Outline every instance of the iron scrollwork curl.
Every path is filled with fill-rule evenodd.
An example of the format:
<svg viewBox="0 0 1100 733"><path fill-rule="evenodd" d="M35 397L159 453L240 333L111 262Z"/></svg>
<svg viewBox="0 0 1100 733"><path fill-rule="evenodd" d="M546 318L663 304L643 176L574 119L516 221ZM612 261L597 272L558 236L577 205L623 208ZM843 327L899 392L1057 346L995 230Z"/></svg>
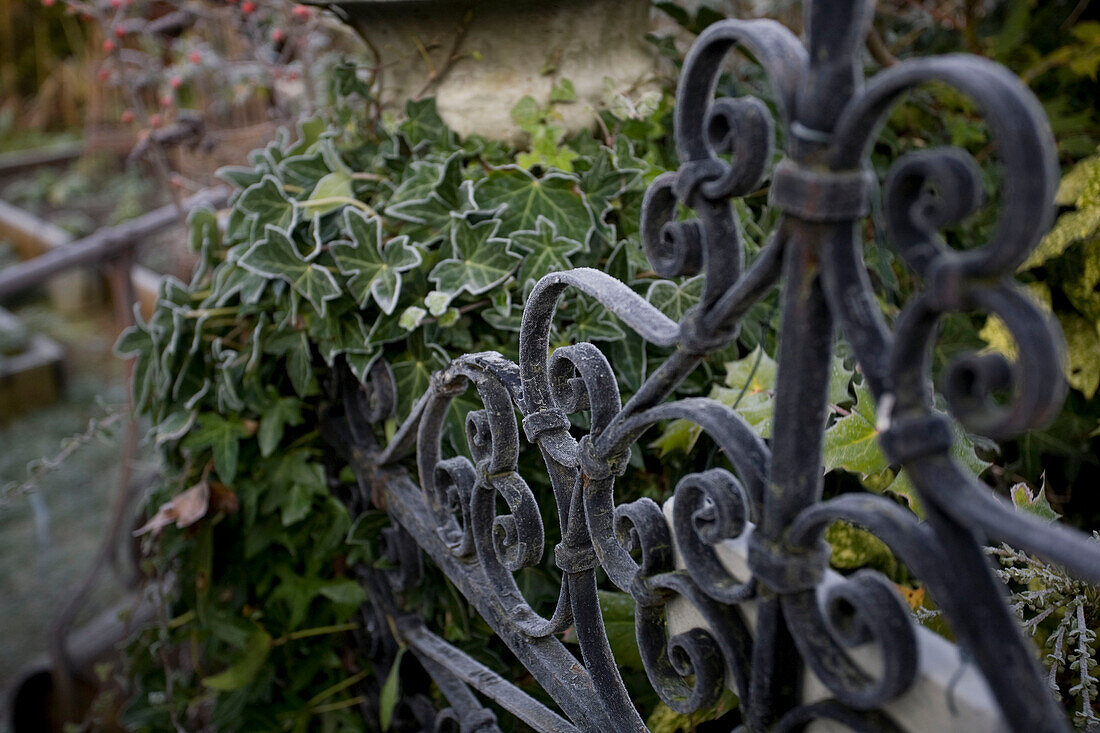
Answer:
<svg viewBox="0 0 1100 733"><path fill-rule="evenodd" d="M807 43L773 21L722 20L701 33L685 60L674 110L679 169L656 178L645 196L641 218L642 241L655 271L663 277L704 275L702 300L676 324L624 284L594 269L551 273L535 284L523 311L518 364L492 353L466 354L438 374L385 449L374 448L367 427L394 406L392 377L380 362L365 392L351 390L346 404L350 434L362 447L354 467L399 525L392 558L408 563L410 542L426 553L462 591L579 730L641 730L645 727L623 684L600 616L597 571L636 600L636 634L646 672L661 700L682 713L713 703L724 686L736 690L747 730L795 730L823 718L860 730L903 730L887 709L915 684L919 659L916 626L893 586L871 570L826 583L825 528L836 519L856 523L881 539L927 586L951 623L959 645L987 680L1008 728L1025 732L1066 728L981 551L983 542L1006 541L1100 584L1100 550L1076 532L1023 519L959 469L950 456L951 418L933 408L929 353L943 314L974 310L998 314L1024 348L1015 364L990 355L965 355L947 369L942 383L950 414L970 430L1000 439L1051 419L1064 395L1059 332L1010 279L1049 224L1057 169L1051 135L1038 103L1016 77L991 61L960 55L900 62L864 83L860 54L874 6L869 0L806 0ZM907 89L931 81L944 82L974 99L989 125L1004 172L998 222L988 245L962 253L947 246L939 232L985 205L980 172L971 156L953 147L905 155L889 169L883 197L889 240L924 285L889 329L877 305L862 257L860 227L879 184L868 167L869 150L890 109ZM923 521L880 495L846 495L823 502L821 460L828 366L837 330L847 340L879 407L882 448L907 472L927 511ZM781 281L782 318L773 437L769 446L731 409L705 398L668 400L677 386L707 355L731 343L748 308ZM615 487L635 443L650 426L673 418L690 420L711 437L733 467L686 475L675 488L668 513L649 498L616 506ZM673 350L624 406L608 359L588 342L549 349L558 298L571 288L597 300L647 343ZM482 708L471 707L468 684L540 730L572 729L563 719L406 618L402 635L459 710L473 710L479 726L493 729ZM782 213L772 235L747 269L733 199L754 192L765 179L777 137L785 141L785 156L770 173L769 202ZM740 48L758 62L772 85L774 110L754 95L714 98L726 58ZM561 541L549 548L539 503L518 469L522 435L540 452L553 489ZM525 600L512 575L549 554L562 572L562 586L551 617L540 616ZM472 387L482 405L465 419L471 460L443 455L441 425L454 397ZM717 551L732 541L747 546L747 577L733 573ZM806 667L828 688L829 699L805 702L797 683ZM686 602L707 626L672 632L668 617ZM854 660L849 651L870 644L881 659L874 674ZM569 654L555 635L571 625L577 632L582 658ZM419 472L418 488L396 464L414 452ZM416 573L390 573L397 593ZM678 207L693 210L695 219L679 221Z"/></svg>

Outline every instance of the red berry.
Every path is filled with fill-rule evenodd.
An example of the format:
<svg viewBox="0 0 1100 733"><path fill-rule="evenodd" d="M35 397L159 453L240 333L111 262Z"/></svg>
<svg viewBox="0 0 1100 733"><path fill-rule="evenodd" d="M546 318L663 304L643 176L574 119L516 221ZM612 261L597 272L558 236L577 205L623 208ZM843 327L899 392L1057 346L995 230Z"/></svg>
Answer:
<svg viewBox="0 0 1100 733"><path fill-rule="evenodd" d="M310 8L301 4L296 4L292 10L292 15L299 20L306 20L310 18L312 13Z"/></svg>
<svg viewBox="0 0 1100 733"><path fill-rule="evenodd" d="M197 64L201 63L202 57L198 51L193 51L189 56L190 63Z"/></svg>
<svg viewBox="0 0 1100 733"><path fill-rule="evenodd" d="M250 0L247 0L241 4L241 9L244 14L248 15L255 11L256 7L255 3Z"/></svg>
<svg viewBox="0 0 1100 733"><path fill-rule="evenodd" d="M116 45L114 41L108 39L103 42L103 48L104 52L108 53L112 53L116 49Z"/></svg>
<svg viewBox="0 0 1100 733"><path fill-rule="evenodd" d="M170 80L169 85L174 89L179 89L182 85L182 81L181 77L177 76L173 76Z"/></svg>
<svg viewBox="0 0 1100 733"><path fill-rule="evenodd" d="M120 25L116 25L113 30L115 37L121 39L126 35L126 29Z"/></svg>
<svg viewBox="0 0 1100 733"><path fill-rule="evenodd" d="M106 82L110 77L110 70L103 68L98 73L98 78L100 82Z"/></svg>
<svg viewBox="0 0 1100 733"><path fill-rule="evenodd" d="M56 1L57 0L41 0L42 5L46 7L51 7L55 5Z"/></svg>
<svg viewBox="0 0 1100 733"><path fill-rule="evenodd" d="M123 112L120 117L121 122L128 124L133 122L135 118L135 113L131 110L128 109Z"/></svg>
<svg viewBox="0 0 1100 733"><path fill-rule="evenodd" d="M156 128L162 125L163 120L160 114L152 114L149 119L149 123L150 127Z"/></svg>
<svg viewBox="0 0 1100 733"><path fill-rule="evenodd" d="M170 94L166 94L161 97L160 101L161 107L170 107L174 102L174 97Z"/></svg>
<svg viewBox="0 0 1100 733"><path fill-rule="evenodd" d="M110 5L112 9L116 9L120 8L122 4L121 0L110 0Z"/></svg>
<svg viewBox="0 0 1100 733"><path fill-rule="evenodd" d="M282 43L286 38L286 33L281 29L277 28L271 31L271 40L276 43Z"/></svg>

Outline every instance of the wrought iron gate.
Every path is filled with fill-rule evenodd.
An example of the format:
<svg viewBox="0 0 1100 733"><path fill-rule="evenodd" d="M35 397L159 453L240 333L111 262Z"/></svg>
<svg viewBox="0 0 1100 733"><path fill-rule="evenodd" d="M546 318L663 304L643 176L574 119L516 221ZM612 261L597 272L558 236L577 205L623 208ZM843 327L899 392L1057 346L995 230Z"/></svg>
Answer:
<svg viewBox="0 0 1100 733"><path fill-rule="evenodd" d="M1013 365L997 354L965 355L945 369L942 388L951 414L968 430L1000 439L1051 419L1064 396L1058 328L1012 282L1013 273L1049 225L1058 173L1051 132L1038 103L1018 79L996 63L965 55L903 61L864 82L860 55L874 6L869 0L807 1L806 46L780 24L766 20L718 22L701 34L685 61L674 112L679 169L655 180L645 198L642 228L646 252L660 277L706 274L702 302L676 324L620 282L588 268L550 274L537 283L524 308L518 365L495 353L466 354L438 373L388 446L377 446L371 425L393 413L393 383L384 364L377 364L367 387L346 383L332 421L365 493L394 520L385 542L395 569L373 579L372 595L452 706L440 716L468 731L496 731L495 717L473 693L487 696L537 730L645 730L610 651L597 597L597 569L635 600L638 645L653 689L674 711L690 711L714 702L724 686L737 691L747 730L792 730L820 718L871 731L907 728L885 709L918 685L920 631L888 580L871 570L825 583L829 550L821 536L830 521L845 519L874 532L924 582L952 625L960 649L984 678L1007 727L1024 732L1067 728L983 553L983 544L1000 540L1059 564L1092 583L1100 583L1100 546L1075 531L1024 519L956 465L950 456L950 418L932 407L930 351L941 314L973 310L996 313L1025 348ZM861 223L878 182L870 172L868 153L884 118L901 94L928 80L945 82L975 100L991 130L1004 173L998 225L987 246L966 252L948 249L938 231L982 205L982 179L976 162L959 148L931 149L903 156L891 166L882 195L890 242L924 284L889 328L875 300L862 258ZM884 497L866 494L822 500L822 450L828 370L836 329L847 340L876 399L881 447L908 474L927 511L924 522ZM748 308L780 280L782 316L773 440L767 446L733 410L708 399L666 399L705 356L731 343ZM559 707L555 712L433 633L395 600L419 577L423 553L452 581ZM631 445L651 426L676 417L696 422L715 441L735 470L711 469L682 479L665 509L647 498L616 506L615 483L626 467ZM608 359L589 342L549 350L557 299L570 288L590 295L651 344L675 349L624 406ZM770 201L783 215L767 243L747 269L731 200L757 189L771 160L777 120L787 153L771 174ZM713 99L723 60L737 46L751 54L771 79L778 116L754 96ZM554 492L562 541L548 549L537 499L516 469L521 449L540 451ZM536 614L517 587L513 572L541 561L551 551L564 580L551 616ZM470 388L483 405L465 420L471 460L443 455L441 432L450 401ZM670 633L665 617L672 604L687 604L704 623ZM718 556L736 538L746 550L748 575L738 578ZM806 668L829 690L826 698L806 703L801 682ZM852 660L851 649L868 643L879 651L880 663L874 672ZM575 626L582 658L572 655L556 634ZM577 440L570 414L587 413L587 432ZM419 475L414 479L398 462L414 455ZM677 221L678 203L695 211L696 219Z"/></svg>

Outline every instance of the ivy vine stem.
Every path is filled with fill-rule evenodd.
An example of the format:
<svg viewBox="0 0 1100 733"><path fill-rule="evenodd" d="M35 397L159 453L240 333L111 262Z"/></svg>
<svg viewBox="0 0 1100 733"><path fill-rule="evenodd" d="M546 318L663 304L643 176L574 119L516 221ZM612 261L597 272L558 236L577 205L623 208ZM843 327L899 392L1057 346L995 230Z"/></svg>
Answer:
<svg viewBox="0 0 1100 733"><path fill-rule="evenodd" d="M280 646L289 642L311 637L338 633L355 630L359 628L359 624L352 622L347 623L316 627L292 632L271 641L271 647L275 647Z"/></svg>

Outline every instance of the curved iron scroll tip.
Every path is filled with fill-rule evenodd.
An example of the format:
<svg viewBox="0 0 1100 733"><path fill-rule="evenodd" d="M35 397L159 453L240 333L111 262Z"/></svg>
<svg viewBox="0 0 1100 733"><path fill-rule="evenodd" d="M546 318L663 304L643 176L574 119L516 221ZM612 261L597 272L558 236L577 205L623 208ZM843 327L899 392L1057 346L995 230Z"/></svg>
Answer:
<svg viewBox="0 0 1100 733"><path fill-rule="evenodd" d="M646 254L661 277L705 274L702 302L677 325L619 281L592 269L553 273L539 281L524 308L518 364L489 353L465 355L439 373L387 449L370 449L369 423L394 404L385 366L372 371L369 406L357 392L348 404L359 476L395 520L409 557L424 551L463 592L578 729L644 730L609 648L596 591L597 569L635 600L638 644L651 685L667 706L685 713L714 703L725 686L737 690L747 730L794 730L815 719L830 719L863 731L904 728L887 710L911 689L919 673L918 633L908 609L884 576L868 571L824 585L828 555L822 532L836 518L854 522L878 536L924 582L949 620L961 648L986 679L1007 727L1017 731L1064 730L1067 726L983 556L982 543L1002 540L1063 565L1075 574L1100 584L1100 546L1069 530L1026 520L995 499L952 461L950 418L933 408L929 356L937 322L945 313L977 309L1000 315L1018 341L1031 344L1013 365L994 355L967 355L948 367L943 384L950 411L967 429L1002 439L1052 418L1064 395L1058 328L1023 295L1011 276L1049 225L1058 170L1050 130L1037 101L1014 75L987 60L963 55L905 61L863 82L860 53L873 7L868 0L827 0L807 4L807 44L772 20L724 20L703 31L685 60L674 112L679 169L656 179L645 197L642 226ZM980 172L969 154L951 147L906 155L892 165L882 195L891 244L925 284L889 329L876 303L862 258L859 226L878 182L869 171L869 150L891 107L907 89L929 81L943 81L971 97L985 115L1003 167L1003 191L995 233L983 248L959 253L946 246L938 230L967 216L984 202ZM851 494L823 502L821 458L828 366L836 329L848 342L880 409L881 445L891 460L905 468L926 510L925 522L883 497ZM730 343L747 308L782 280L782 318L773 438L769 447L732 409L703 398L666 401L676 386L708 354ZM617 506L613 490L634 442L650 427L673 417L693 421L712 437L734 468L687 475L675 488L670 518L648 498ZM609 361L586 342L550 351L550 331L558 299L570 287L594 297L649 343L676 349L624 407ZM539 730L565 729L561 719L407 618L402 634L459 712L490 731L496 725L469 711L472 686ZM747 269L732 198L754 191L766 175L778 126L787 154L771 173L770 202L783 213L772 237ZM738 46L753 54L771 81L778 121L756 97L713 98L724 58ZM518 470L521 434L540 449L555 497L561 543L548 548L538 501ZM559 598L549 618L536 612L522 596L512 573L540 562L549 551L563 574ZM472 386L484 406L465 419L471 460L442 454L443 418L453 398ZM670 635L665 617L672 602L690 604L708 626ZM716 550L737 537L747 544L748 578L734 577ZM828 688L830 699L804 704L797 684L804 664ZM874 675L852 660L851 648L871 643L883 661ZM584 663L568 652L554 634L575 627ZM395 464L414 452L419 473L417 486ZM577 440L569 415L588 412L588 431ZM696 219L676 221L677 204L693 209ZM400 591L409 573L395 573L391 583ZM741 606L748 601L755 607L751 624ZM992 397L1010 391L1007 405Z"/></svg>

